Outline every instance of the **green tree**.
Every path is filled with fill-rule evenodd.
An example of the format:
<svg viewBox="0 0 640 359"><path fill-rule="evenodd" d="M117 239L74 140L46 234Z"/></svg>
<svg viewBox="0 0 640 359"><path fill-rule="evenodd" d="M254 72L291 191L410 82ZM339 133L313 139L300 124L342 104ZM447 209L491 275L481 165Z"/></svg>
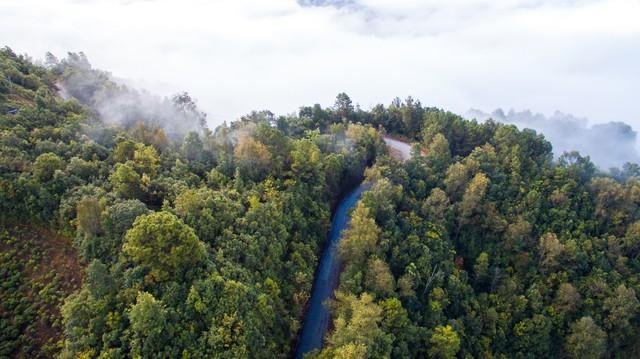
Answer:
<svg viewBox="0 0 640 359"><path fill-rule="evenodd" d="M302 181L314 183L324 183L324 174L322 171L322 158L318 147L309 140L301 140L295 142L295 149L291 153L291 172Z"/></svg>
<svg viewBox="0 0 640 359"><path fill-rule="evenodd" d="M548 357L550 353L551 343L550 333L552 328L552 324L549 318L540 314L535 314L530 318L526 318L516 323L514 327L514 335L515 333L514 344L515 348L520 355L534 357Z"/></svg>
<svg viewBox="0 0 640 359"><path fill-rule="evenodd" d="M606 352L607 335L593 320L589 315L581 318L572 324L570 334L567 336L565 346L567 353L571 358L578 359L596 359L603 358Z"/></svg>
<svg viewBox="0 0 640 359"><path fill-rule="evenodd" d="M451 161L451 154L450 150L449 143L445 137L441 133L437 133L429 143L426 143L426 149L425 158L427 162L432 169L438 173L444 173L449 165Z"/></svg>
<svg viewBox="0 0 640 359"><path fill-rule="evenodd" d="M437 326L429 340L430 346L428 350L429 356L433 358L451 359L454 358L460 349L460 338L450 325L444 326Z"/></svg>
<svg viewBox="0 0 640 359"><path fill-rule="evenodd" d="M131 161L126 163L120 163L116 164L115 169L109 178L109 180L115 191L118 195L124 198L136 198L140 196L142 192L142 178L135 170Z"/></svg>
<svg viewBox="0 0 640 359"><path fill-rule="evenodd" d="M98 172L98 166L96 162L86 161L78 157L74 157L70 159L70 160L66 170L71 174L75 175L84 180L89 181L97 176Z"/></svg>
<svg viewBox="0 0 640 359"><path fill-rule="evenodd" d="M136 144L135 149L133 156L133 161L136 167L141 173L145 173L152 177L156 176L159 165L159 157L157 152L155 148L151 146L147 146L142 144Z"/></svg>
<svg viewBox="0 0 640 359"><path fill-rule="evenodd" d="M586 183L592 178L596 171L595 165L591 162L589 156L584 157L580 155L577 151L563 153L558 160L559 164L567 169L571 175L582 183Z"/></svg>
<svg viewBox="0 0 640 359"><path fill-rule="evenodd" d="M190 161L198 161L202 160L204 150L204 146L200 137L197 133L192 131L187 134L184 139L182 146L182 152L185 157Z"/></svg>
<svg viewBox="0 0 640 359"><path fill-rule="evenodd" d="M609 314L605 319L605 324L607 328L621 331L626 329L630 326L630 322L637 314L640 307L640 303L633 288L629 288L623 284L621 284L615 289L614 294L605 299L603 309Z"/></svg>
<svg viewBox="0 0 640 359"><path fill-rule="evenodd" d="M445 224L446 216L450 204L449 199L445 192L439 188L434 188L429 195L425 200L422 206L422 213L430 220L436 223Z"/></svg>
<svg viewBox="0 0 640 359"><path fill-rule="evenodd" d="M146 268L149 272L147 279L151 282L157 282L175 278L190 268L199 265L205 257L205 246L197 237L193 230L172 214L167 212L156 212L146 215L142 215L136 219L132 228L126 233L123 251L133 262Z"/></svg>
<svg viewBox="0 0 640 359"><path fill-rule="evenodd" d="M136 303L132 305L128 313L128 317L131 324L131 328L133 332L133 338L131 342L132 357L149 357L158 354L165 344L165 340L167 328L167 311L163 304L152 295L146 292L139 292L136 299Z"/></svg>
<svg viewBox="0 0 640 359"><path fill-rule="evenodd" d="M551 270L557 266L560 254L564 251L564 246L560 242L557 237L554 233L545 233L540 239L538 244L538 248L540 255L540 270L544 273Z"/></svg>
<svg viewBox="0 0 640 359"><path fill-rule="evenodd" d="M96 327L95 318L100 315L99 305L95 300L87 289L84 288L70 295L60 309L62 315L65 328L65 350L67 358L81 357L81 353L85 353L87 357L94 355L99 342L98 338L100 334L100 330Z"/></svg>
<svg viewBox="0 0 640 359"><path fill-rule="evenodd" d="M119 238L125 234L127 230L129 230L138 216L149 213L149 211L145 204L137 200L121 200L106 208L102 216L103 228L114 236Z"/></svg>
<svg viewBox="0 0 640 359"><path fill-rule="evenodd" d="M402 120L406 133L414 134L414 138L420 131L420 126L422 122L423 109L419 100L415 100L409 95L405 100L400 109Z"/></svg>
<svg viewBox="0 0 640 359"><path fill-rule="evenodd" d="M365 346L368 351L368 357L380 349L384 351L384 344L386 341L384 337L384 333L380 327L380 323L382 319L382 309L373 301L373 297L367 293L363 293L359 298L352 295L343 294L338 292L336 294L334 330L327 340L330 345L338 348L352 343Z"/></svg>
<svg viewBox="0 0 640 359"><path fill-rule="evenodd" d="M114 161L121 163L124 163L130 160L133 160L136 149L136 143L130 140L126 140L117 144L113 151L111 155Z"/></svg>
<svg viewBox="0 0 640 359"><path fill-rule="evenodd" d="M77 215L78 231L86 236L95 236L101 232L101 220L102 206L96 198L90 197L85 197L77 204Z"/></svg>
<svg viewBox="0 0 640 359"><path fill-rule="evenodd" d="M89 265L86 270L86 286L93 297L100 300L101 298L115 289L115 284L109 273L108 267L100 261L95 258Z"/></svg>
<svg viewBox="0 0 640 359"><path fill-rule="evenodd" d="M445 185L446 191L451 198L458 201L461 198L468 183L478 170L479 164L474 159L462 162L457 162L449 166L446 172L446 175L443 184Z"/></svg>
<svg viewBox="0 0 640 359"><path fill-rule="evenodd" d="M344 120L342 121L346 121L352 118L354 111L354 107L350 98L346 93L339 93L336 98L334 105L334 110L338 116L338 118Z"/></svg>
<svg viewBox="0 0 640 359"><path fill-rule="evenodd" d="M489 255L485 252L481 252L477 258L474 265L474 276L477 283L484 283L487 279L489 275Z"/></svg>
<svg viewBox="0 0 640 359"><path fill-rule="evenodd" d="M358 343L349 343L335 349L333 354L333 358L348 359L363 359L367 358L367 348L364 344Z"/></svg>
<svg viewBox="0 0 640 359"><path fill-rule="evenodd" d="M338 253L342 261L349 263L363 263L370 253L374 252L381 231L373 219L369 215L369 210L361 200L352 213L349 228L343 232L343 237L339 243L338 248Z"/></svg>
<svg viewBox="0 0 640 359"><path fill-rule="evenodd" d="M624 239L624 243L626 254L630 256L637 257L640 253L640 221L637 221L628 226Z"/></svg>
<svg viewBox="0 0 640 359"><path fill-rule="evenodd" d="M37 157L33 165L33 174L36 179L41 182L44 182L52 179L55 171L64 169L66 165L63 159L57 155L53 153L44 153Z"/></svg>
<svg viewBox="0 0 640 359"><path fill-rule="evenodd" d="M406 328L410 323L407 310L402 305L401 301L396 298L389 298L380 302L379 304L383 310L383 319L382 323L383 329L387 332L393 332L394 334L401 335Z"/></svg>
<svg viewBox="0 0 640 359"><path fill-rule="evenodd" d="M479 212L488 188L490 181L483 173L476 174L467 187L464 193L462 200L459 205L462 219L467 219Z"/></svg>
<svg viewBox="0 0 640 359"><path fill-rule="evenodd" d="M571 283L562 283L557 290L556 295L554 302L554 306L558 311L562 312L566 312L570 313L576 310L581 305L582 299L581 295Z"/></svg>
<svg viewBox="0 0 640 359"><path fill-rule="evenodd" d="M368 261L368 266L365 278L365 285L377 293L388 295L393 293L395 286L395 280L387 264L382 259L374 258Z"/></svg>

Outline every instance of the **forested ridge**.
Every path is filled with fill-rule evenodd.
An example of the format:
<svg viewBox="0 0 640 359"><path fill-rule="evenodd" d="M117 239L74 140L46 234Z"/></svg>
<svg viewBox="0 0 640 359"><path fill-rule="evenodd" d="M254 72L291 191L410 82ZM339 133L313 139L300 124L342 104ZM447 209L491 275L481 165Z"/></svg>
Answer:
<svg viewBox="0 0 640 359"><path fill-rule="evenodd" d="M0 50L0 197L1 225L0 357L122 358L126 357L241 358L288 358L293 352L318 261L330 224L332 207L343 194L363 179L372 185L352 212L352 221L338 247L344 268L332 307L333 324L324 349L309 355L318 358L599 358L640 356L637 291L640 248L640 170L632 163L612 175L599 171L588 158L572 152L554 159L551 146L539 133L489 121L476 123L409 98L364 110L354 105L346 94L339 94L333 107L304 106L294 115L277 116L265 110L209 130L205 115L186 92L164 99L120 85L110 74L93 68L81 52L60 60L49 54L41 65L6 48ZM65 258L77 258L78 264L48 265L54 289L42 290L42 276L33 276L28 263L44 263L42 241L55 240L59 243L69 240ZM414 142L413 157L403 163L389 156L381 136L386 132ZM76 268L83 267L73 286L60 268ZM38 312L46 313L46 321L36 320Z"/></svg>

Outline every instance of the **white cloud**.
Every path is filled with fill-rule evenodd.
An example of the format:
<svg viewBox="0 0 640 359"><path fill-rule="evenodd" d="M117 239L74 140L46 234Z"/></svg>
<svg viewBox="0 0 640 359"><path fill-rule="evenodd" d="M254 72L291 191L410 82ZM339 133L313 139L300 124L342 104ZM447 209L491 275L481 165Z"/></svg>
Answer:
<svg viewBox="0 0 640 359"><path fill-rule="evenodd" d="M365 0L343 1L344 6L302 6L294 0L182 0L84 0L0 0L0 43L41 58L47 50L61 56L67 51L84 51L95 66L110 71L119 77L132 79L164 94L186 89L195 96L214 122L232 119L253 109L270 109L279 113L295 111L298 106L318 102L330 106L336 93L345 91L364 107L411 94L425 103L461 112L471 107L487 109L498 107L532 108L549 114L557 109L587 117L595 122L626 121L640 129L640 84L640 3L636 0L567 1L547 0L423 0Z"/></svg>

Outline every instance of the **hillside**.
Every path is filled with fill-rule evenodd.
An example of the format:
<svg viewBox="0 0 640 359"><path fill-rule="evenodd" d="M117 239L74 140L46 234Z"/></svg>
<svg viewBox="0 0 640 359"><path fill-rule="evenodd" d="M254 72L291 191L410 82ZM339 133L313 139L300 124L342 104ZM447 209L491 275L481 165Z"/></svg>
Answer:
<svg viewBox="0 0 640 359"><path fill-rule="evenodd" d="M62 60L51 56L40 66L6 48L0 51L0 203L2 231L3 284L0 298L12 298L0 307L3 323L0 356L77 358L170 357L199 358L285 358L293 354L312 288L315 270L329 231L334 205L363 179L370 187L356 205L337 249L342 266L336 299L329 303L333 318L324 348L309 354L313 358L539 358L637 357L639 353L640 185L638 165L629 165L611 175L599 172L589 159L575 152L554 158L551 145L542 134L491 121L477 123L409 98L363 111L345 94L338 94L334 107L302 106L295 115L279 116L263 110L210 130L205 115L186 92L164 99L121 85L107 72L94 69L83 54L71 54ZM385 134L415 142L412 157L403 162L389 155L384 139ZM34 311L46 313L49 320L34 322Z"/></svg>
<svg viewBox="0 0 640 359"><path fill-rule="evenodd" d="M2 345L0 349L0 355L23 358L50 357L59 350L63 338L61 308L65 298L80 287L83 273L77 259L77 255L69 239L63 237L46 228L29 225L27 226L7 226L0 235L0 265L3 281L2 291L0 293L0 316L2 320Z"/></svg>

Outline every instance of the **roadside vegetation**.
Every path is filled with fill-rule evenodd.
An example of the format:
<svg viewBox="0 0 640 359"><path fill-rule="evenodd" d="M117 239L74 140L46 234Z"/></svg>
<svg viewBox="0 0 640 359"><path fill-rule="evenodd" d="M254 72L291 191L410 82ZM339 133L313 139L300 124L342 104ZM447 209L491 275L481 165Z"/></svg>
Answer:
<svg viewBox="0 0 640 359"><path fill-rule="evenodd" d="M0 237L2 285L0 295L1 337L0 356L82 358L169 357L196 358L283 358L292 353L310 293L314 273L330 224L331 210L342 194L365 179L372 186L352 212L352 226L345 233L338 252L345 266L335 300L330 303L334 321L324 349L310 355L321 358L427 357L432 358L578 358L639 357L639 341L640 167L630 163L610 175L597 170L588 158L573 152L554 158L550 143L539 133L489 121L477 123L408 98L362 111L346 94L339 94L333 107L304 106L294 115L276 116L268 111L255 112L210 130L204 114L187 92L163 99L119 85L108 73L93 68L84 55L72 53L60 60L51 55L40 65L6 48L0 50ZM381 134L403 137L415 143L412 158L402 163L389 155Z"/></svg>

